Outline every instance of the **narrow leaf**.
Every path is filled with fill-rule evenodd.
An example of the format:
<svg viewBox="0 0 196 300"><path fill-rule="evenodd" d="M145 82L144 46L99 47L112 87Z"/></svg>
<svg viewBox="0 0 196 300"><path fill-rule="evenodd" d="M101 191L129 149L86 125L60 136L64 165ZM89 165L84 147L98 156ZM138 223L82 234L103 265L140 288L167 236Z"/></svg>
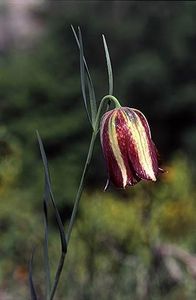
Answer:
<svg viewBox="0 0 196 300"><path fill-rule="evenodd" d="M82 58L85 70L85 74L86 76L85 78L87 82L89 93L90 98L91 116L92 122L90 123L94 123L97 111L97 107L95 93L93 84L92 80L88 67L86 60L84 56L83 46L81 32L80 28L78 28L79 34L79 39L78 37L75 30L73 26L71 25L72 30L77 44L80 52L80 64ZM88 109L87 105L88 106L87 100L86 100L85 105L88 115L89 115ZM85 98L87 99L87 97ZM86 94L85 95L86 97Z"/></svg>
<svg viewBox="0 0 196 300"><path fill-rule="evenodd" d="M92 124L94 125L95 120L97 111L96 101L95 96L94 88L93 86L91 77L89 72L87 64L86 63L87 68L86 69L88 70L87 73L87 82L89 91L90 101L91 112ZM78 28L79 38L80 50L81 58L83 61L83 66L84 64L84 59L83 47L82 36L81 31L79 26Z"/></svg>
<svg viewBox="0 0 196 300"><path fill-rule="evenodd" d="M109 90L109 95L113 95L113 75L111 63L110 57L107 45L106 40L104 35L102 35L104 47L106 59L107 65L108 74Z"/></svg>
<svg viewBox="0 0 196 300"><path fill-rule="evenodd" d="M85 106L87 113L90 123L92 123L92 122L88 109L87 99L86 92L86 76L85 72L84 63L83 57L84 57L83 51L83 47L82 38L80 37L81 38L80 41L80 69L81 85L82 93L85 105Z"/></svg>
<svg viewBox="0 0 196 300"><path fill-rule="evenodd" d="M95 95L88 77L87 78L87 83L89 95L90 103L91 110L92 122L93 127L94 129L95 120L97 112L96 103L97 102L92 99L95 99Z"/></svg>
<svg viewBox="0 0 196 300"><path fill-rule="evenodd" d="M34 250L33 251L30 259L29 266L29 280L30 290L31 296L31 300L36 300L38 299L37 296L33 280L32 267L33 264Z"/></svg>
<svg viewBox="0 0 196 300"><path fill-rule="evenodd" d="M45 177L44 194L43 201L44 219L44 260L45 278L46 295L46 299L50 298L49 297L51 285L51 281L50 268L49 262L48 243L48 206L50 198L50 192L48 187L46 175Z"/></svg>
<svg viewBox="0 0 196 300"><path fill-rule="evenodd" d="M61 218L56 205L55 202L54 197L52 192L50 176L49 171L48 164L45 152L41 138L38 132L37 130L37 136L40 150L43 163L44 167L45 178L46 180L46 184L50 194L50 196L55 213L55 215L59 231L61 242L62 253L66 253L67 249L66 236L65 238L64 226L63 226Z"/></svg>
<svg viewBox="0 0 196 300"><path fill-rule="evenodd" d="M83 55L83 59L86 72L90 82L91 82L92 85L92 80L90 75L89 68L88 68L86 60L84 56ZM75 30L73 26L71 25L72 30L77 44L80 51L80 43Z"/></svg>

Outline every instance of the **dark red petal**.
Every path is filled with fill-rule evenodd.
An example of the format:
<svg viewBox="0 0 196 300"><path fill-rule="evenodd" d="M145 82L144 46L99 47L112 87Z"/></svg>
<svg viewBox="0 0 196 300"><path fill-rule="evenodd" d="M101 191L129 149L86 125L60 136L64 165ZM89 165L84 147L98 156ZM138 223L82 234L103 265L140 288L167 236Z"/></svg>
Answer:
<svg viewBox="0 0 196 300"><path fill-rule="evenodd" d="M107 115L104 115L101 122L101 131L100 131L102 147L106 163L107 166L109 179L114 183L114 185L120 188L124 187L123 186L123 181L121 171L115 158L111 147L109 138L108 125L110 118L112 115L114 111L115 110L108 112Z"/></svg>

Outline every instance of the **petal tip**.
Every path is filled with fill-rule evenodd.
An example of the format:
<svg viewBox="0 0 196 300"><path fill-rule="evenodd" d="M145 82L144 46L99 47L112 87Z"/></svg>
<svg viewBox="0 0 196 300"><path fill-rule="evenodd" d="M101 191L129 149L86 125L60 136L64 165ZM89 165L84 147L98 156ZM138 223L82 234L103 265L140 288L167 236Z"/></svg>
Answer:
<svg viewBox="0 0 196 300"><path fill-rule="evenodd" d="M111 180L107 179L104 189L104 193L106 191L109 185L110 181Z"/></svg>
<svg viewBox="0 0 196 300"><path fill-rule="evenodd" d="M156 176L154 175L152 175L150 179L154 182L158 181L157 180Z"/></svg>

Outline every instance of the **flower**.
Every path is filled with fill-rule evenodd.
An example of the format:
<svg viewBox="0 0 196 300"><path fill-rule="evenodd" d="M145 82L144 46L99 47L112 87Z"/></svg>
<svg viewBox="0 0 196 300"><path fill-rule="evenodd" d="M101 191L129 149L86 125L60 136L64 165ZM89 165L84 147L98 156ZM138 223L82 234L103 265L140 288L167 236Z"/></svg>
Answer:
<svg viewBox="0 0 196 300"><path fill-rule="evenodd" d="M100 128L101 143L107 166L109 178L106 185L106 189L110 180L111 180L116 187L123 188L129 185L133 186L142 179L156 181L157 174L161 170L158 165L158 152L152 140L149 126L146 118L139 110L127 107L119 107L105 113L102 118Z"/></svg>

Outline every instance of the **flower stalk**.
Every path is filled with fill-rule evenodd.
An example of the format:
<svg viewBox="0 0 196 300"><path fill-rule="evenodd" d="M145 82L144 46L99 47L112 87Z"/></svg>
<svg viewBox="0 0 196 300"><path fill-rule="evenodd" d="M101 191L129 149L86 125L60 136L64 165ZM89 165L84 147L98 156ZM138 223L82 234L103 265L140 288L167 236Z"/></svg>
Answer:
<svg viewBox="0 0 196 300"><path fill-rule="evenodd" d="M100 122L101 112L106 101L106 103L109 101L113 101L114 104L116 108L122 107L121 106L119 102L114 96L110 95L105 95L107 96L103 97L100 103L97 113L95 121L95 125L93 130L88 152L86 160L81 178L78 190L75 199L74 203L74 207L72 213L66 236L67 246L68 246L73 226L78 208L83 189L85 177L88 169L88 167L91 161L93 151L96 138L99 130L99 126Z"/></svg>
<svg viewBox="0 0 196 300"><path fill-rule="evenodd" d="M75 219L79 204L83 189L85 176L86 176L87 170L91 160L94 147L95 140L97 135L95 131L93 131L89 148L87 157L82 174L78 190L75 198L74 205L70 221L67 232L66 238L67 242L67 246L68 246Z"/></svg>

